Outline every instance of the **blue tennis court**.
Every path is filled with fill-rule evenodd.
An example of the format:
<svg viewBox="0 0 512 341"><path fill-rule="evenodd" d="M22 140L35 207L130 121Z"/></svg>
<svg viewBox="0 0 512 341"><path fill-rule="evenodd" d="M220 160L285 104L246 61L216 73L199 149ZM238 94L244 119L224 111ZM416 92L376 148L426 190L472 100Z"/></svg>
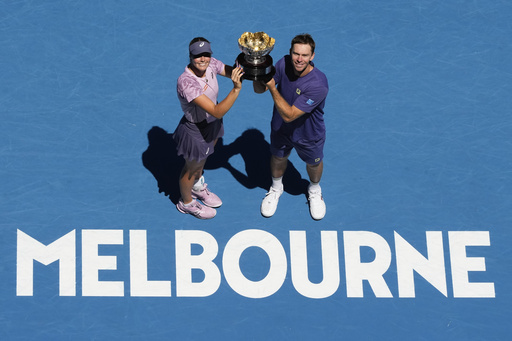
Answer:
<svg viewBox="0 0 512 341"><path fill-rule="evenodd" d="M17 1L5 0L0 5L0 174L2 180L0 214L0 339L5 340L509 340L511 332L512 275L512 66L511 61L512 5L509 1L348 0L259 2L255 1ZM178 212L175 205L179 197L178 176L184 161L176 155L172 134L183 114L176 93L176 81L188 62L188 43L198 35L212 42L213 56L230 65L240 52L236 41L243 32L267 32L277 42L271 54L275 62L288 52L293 36L308 32L316 41L315 65L327 75L330 88L325 108L327 135L322 186L328 214L318 222L310 217L305 190L309 181L304 162L292 151L277 212L271 219L260 216L260 204L270 185L270 124L273 102L270 94L254 94L251 82L245 80L238 101L224 118L225 134L206 164L205 182L224 202L214 219L203 221ZM228 78L218 77L222 100L233 85Z"/></svg>

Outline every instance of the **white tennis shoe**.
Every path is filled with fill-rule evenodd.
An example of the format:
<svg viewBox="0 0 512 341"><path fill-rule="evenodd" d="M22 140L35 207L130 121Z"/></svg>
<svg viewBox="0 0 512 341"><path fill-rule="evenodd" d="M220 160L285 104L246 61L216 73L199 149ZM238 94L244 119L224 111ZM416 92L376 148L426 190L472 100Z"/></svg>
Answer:
<svg viewBox="0 0 512 341"><path fill-rule="evenodd" d="M269 218L269 217L273 216L276 211L280 196L282 195L283 191L283 189L279 190L275 190L272 186L269 191L266 195L263 200L260 208L262 216Z"/></svg>
<svg viewBox="0 0 512 341"><path fill-rule="evenodd" d="M308 200L311 217L315 220L320 220L325 217L326 211L326 206L324 201L322 195L321 191L317 191L313 192L312 191L308 191Z"/></svg>

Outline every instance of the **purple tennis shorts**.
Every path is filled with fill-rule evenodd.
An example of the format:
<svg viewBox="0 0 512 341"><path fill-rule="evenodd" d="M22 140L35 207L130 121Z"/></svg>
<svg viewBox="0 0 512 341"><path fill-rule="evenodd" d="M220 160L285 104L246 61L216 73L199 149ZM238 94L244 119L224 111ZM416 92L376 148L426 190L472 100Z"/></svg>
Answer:
<svg viewBox="0 0 512 341"><path fill-rule="evenodd" d="M271 145L270 147L272 155L279 157L284 157L288 156L294 147L299 157L306 163L311 165L315 165L321 162L324 156L323 151L325 140L325 136L322 136L319 140L309 141L304 140L292 141L289 136L281 134L275 131L271 131Z"/></svg>
<svg viewBox="0 0 512 341"><path fill-rule="evenodd" d="M210 123L203 121L199 123L193 123L188 121L184 118L182 118L175 131L173 137L177 145L177 154L183 156L187 160L191 160L200 161L206 158L214 152L214 147L216 140L224 135L224 129L222 119L214 121Z"/></svg>

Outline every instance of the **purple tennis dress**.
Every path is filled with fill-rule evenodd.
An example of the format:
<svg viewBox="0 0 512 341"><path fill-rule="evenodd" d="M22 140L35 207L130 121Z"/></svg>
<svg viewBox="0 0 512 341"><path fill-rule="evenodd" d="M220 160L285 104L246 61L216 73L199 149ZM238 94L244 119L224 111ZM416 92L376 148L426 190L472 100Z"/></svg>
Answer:
<svg viewBox="0 0 512 341"><path fill-rule="evenodd" d="M275 64L276 72L274 78L280 93L289 105L294 106L306 113L292 122L285 123L274 105L271 125L271 154L281 157L287 156L294 147L300 158L308 164L318 164L323 158L323 150L326 134L323 110L329 87L326 76L316 67L309 73L303 77L298 77L294 73L291 58L288 54Z"/></svg>
<svg viewBox="0 0 512 341"><path fill-rule="evenodd" d="M200 161L206 158L214 152L214 144L216 140L224 135L224 131L222 119L218 119L208 113L198 106L193 103L193 100L204 94L216 105L219 89L217 79L217 75L223 71L225 66L222 62L212 57L209 65L205 73L204 77L198 77L187 67L178 79L177 86L177 94L184 114L174 133L173 137L177 144L177 149L178 155L182 155L186 160L193 160Z"/></svg>

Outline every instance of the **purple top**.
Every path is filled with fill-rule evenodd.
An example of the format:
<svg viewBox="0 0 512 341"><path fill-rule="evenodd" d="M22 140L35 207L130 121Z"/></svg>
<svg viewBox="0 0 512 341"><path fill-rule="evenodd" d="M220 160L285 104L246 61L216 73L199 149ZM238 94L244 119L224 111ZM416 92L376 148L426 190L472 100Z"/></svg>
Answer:
<svg viewBox="0 0 512 341"><path fill-rule="evenodd" d="M221 73L224 69L225 65L220 61L212 57L211 58L210 63L203 77L197 77L187 66L178 79L177 86L177 94L185 117L189 122L198 123L206 119L209 123L217 119L213 116L212 116L191 101L204 94L215 104L217 103L217 98L219 89L216 75Z"/></svg>
<svg viewBox="0 0 512 341"><path fill-rule="evenodd" d="M272 130L277 131L290 136L294 141L303 140L311 141L320 139L325 136L324 111L325 100L328 92L328 82L326 76L318 69L314 66L313 70L303 77L298 77L294 75L291 57L288 55L281 59L275 64L276 72L274 78L280 93L289 105L294 106L306 113L290 123L285 123L274 105L273 116L271 124Z"/></svg>

